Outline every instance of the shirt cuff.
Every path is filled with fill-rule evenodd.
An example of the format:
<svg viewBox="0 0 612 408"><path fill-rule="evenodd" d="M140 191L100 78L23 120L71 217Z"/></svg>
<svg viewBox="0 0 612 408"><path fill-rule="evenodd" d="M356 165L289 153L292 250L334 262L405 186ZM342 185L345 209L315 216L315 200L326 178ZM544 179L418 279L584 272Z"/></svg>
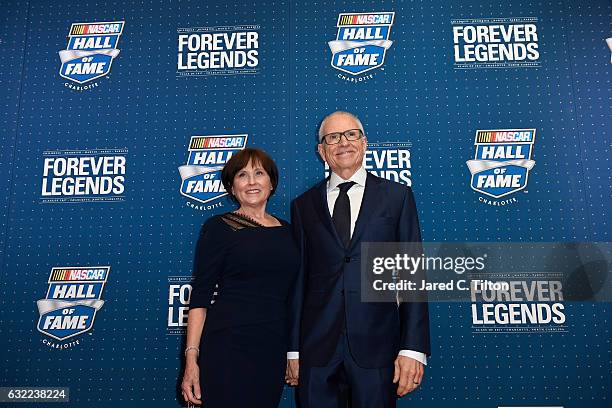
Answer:
<svg viewBox="0 0 612 408"><path fill-rule="evenodd" d="M424 365L427 365L427 357L424 353L411 350L400 350L398 355L408 357L416 360L420 362Z"/></svg>
<svg viewBox="0 0 612 408"><path fill-rule="evenodd" d="M287 352L287 359L299 359L299 352L295 351L290 351L292 352Z"/></svg>

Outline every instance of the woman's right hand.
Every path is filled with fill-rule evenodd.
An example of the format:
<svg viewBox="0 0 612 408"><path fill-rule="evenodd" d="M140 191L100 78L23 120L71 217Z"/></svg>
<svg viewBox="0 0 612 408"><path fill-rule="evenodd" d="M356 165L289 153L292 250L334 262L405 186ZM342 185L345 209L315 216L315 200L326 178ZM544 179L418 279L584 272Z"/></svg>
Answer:
<svg viewBox="0 0 612 408"><path fill-rule="evenodd" d="M181 386L183 398L187 401L198 405L202 405L201 397L201 393L199 375L199 368L195 360L190 360L188 359L186 363L183 379Z"/></svg>

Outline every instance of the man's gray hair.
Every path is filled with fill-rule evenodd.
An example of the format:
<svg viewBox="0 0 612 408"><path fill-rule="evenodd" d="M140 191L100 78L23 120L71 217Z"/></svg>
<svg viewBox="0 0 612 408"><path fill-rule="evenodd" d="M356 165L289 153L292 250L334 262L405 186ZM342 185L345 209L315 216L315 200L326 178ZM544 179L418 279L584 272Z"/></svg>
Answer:
<svg viewBox="0 0 612 408"><path fill-rule="evenodd" d="M327 121L336 116L341 115L345 115L350 117L355 120L358 126L358 127L362 132L365 136L365 133L364 128L359 118L355 115L349 112L343 111L336 111L326 116L322 121L319 127L319 142L321 142L324 135L323 133L323 129L327 122Z"/></svg>

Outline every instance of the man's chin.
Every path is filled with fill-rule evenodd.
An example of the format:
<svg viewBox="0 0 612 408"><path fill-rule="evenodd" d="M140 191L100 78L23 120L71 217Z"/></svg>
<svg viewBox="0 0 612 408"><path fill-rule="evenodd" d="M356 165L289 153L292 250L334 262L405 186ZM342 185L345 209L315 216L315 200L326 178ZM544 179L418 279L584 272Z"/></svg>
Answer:
<svg viewBox="0 0 612 408"><path fill-rule="evenodd" d="M341 157L336 160L337 165L343 168L350 168L355 166L356 162L356 158L352 155L346 155L348 156Z"/></svg>

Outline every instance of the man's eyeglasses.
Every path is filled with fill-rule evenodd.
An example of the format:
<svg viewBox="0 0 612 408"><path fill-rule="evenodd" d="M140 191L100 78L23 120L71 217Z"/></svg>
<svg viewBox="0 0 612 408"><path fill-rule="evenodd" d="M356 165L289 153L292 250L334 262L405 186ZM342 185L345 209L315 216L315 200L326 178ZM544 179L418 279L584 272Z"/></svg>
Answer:
<svg viewBox="0 0 612 408"><path fill-rule="evenodd" d="M327 134L322 137L321 141L328 145L332 145L340 143L342 136L343 136L349 141L355 141L363 137L363 132L359 129L350 129L343 132L336 132Z"/></svg>

